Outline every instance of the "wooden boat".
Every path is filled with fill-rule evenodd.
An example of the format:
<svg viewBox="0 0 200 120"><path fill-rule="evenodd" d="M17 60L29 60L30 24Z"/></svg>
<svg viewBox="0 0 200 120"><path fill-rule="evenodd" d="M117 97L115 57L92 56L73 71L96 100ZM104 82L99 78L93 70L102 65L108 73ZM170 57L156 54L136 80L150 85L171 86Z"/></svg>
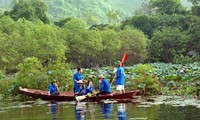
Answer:
<svg viewBox="0 0 200 120"><path fill-rule="evenodd" d="M52 101L50 100L59 101L74 101L76 100L74 94L74 92L60 92L60 95L55 96L51 95L48 95L48 91L38 90L26 88L21 88L20 86L19 91L23 94L29 96L36 99L40 99L39 98L43 100ZM134 98L134 97L138 92L138 90L134 90L136 91L127 92L122 94L109 94L98 96L94 96L88 97L84 100L87 101L99 101L109 99L111 99L119 101L123 99L130 99Z"/></svg>

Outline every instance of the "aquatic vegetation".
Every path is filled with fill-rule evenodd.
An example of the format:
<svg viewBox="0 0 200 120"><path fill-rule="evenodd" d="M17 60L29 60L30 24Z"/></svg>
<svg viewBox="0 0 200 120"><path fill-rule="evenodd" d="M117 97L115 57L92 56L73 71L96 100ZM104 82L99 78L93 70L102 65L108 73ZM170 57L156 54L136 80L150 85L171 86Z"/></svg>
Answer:
<svg viewBox="0 0 200 120"><path fill-rule="evenodd" d="M139 64L131 66L124 66L126 79L125 84L126 91L130 91L136 89L140 89L143 94L158 95L158 94L169 95L173 96L178 95L184 97L198 97L200 90L200 63L196 62L197 63L183 64L171 64L159 63L143 64ZM19 70L16 75L10 76L6 75L5 73L1 72L0 84L1 92L1 96L14 96L18 94L18 88L19 86L46 90L48 86L52 79L58 80L59 84L60 91L73 91L73 87L72 74L77 70L71 70L69 66L61 63L55 63L50 65L45 68L38 67L37 61L33 58L24 61L24 63L19 65ZM99 82L98 77L99 73L105 75L107 79L111 82L114 80L114 73L116 68L112 66L108 66L106 67L97 67L89 69L84 69L83 75L84 79L92 81L96 91L98 90ZM112 86L114 92L116 87Z"/></svg>

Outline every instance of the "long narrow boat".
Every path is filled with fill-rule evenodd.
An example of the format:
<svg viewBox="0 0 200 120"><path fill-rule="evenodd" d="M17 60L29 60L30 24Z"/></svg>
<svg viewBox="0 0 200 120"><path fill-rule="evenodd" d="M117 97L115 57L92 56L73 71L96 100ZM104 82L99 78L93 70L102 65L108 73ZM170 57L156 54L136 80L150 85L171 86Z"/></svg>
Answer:
<svg viewBox="0 0 200 120"><path fill-rule="evenodd" d="M19 91L23 94L29 96L33 98L37 99L41 98L40 99L49 101L53 100L56 101L75 101L75 97L73 92L60 92L60 95L54 96L52 95L48 95L48 91L38 90L26 88L21 88L20 86ZM119 101L123 99L130 99L134 98L134 96L139 92L136 90L134 91L128 92L120 94L109 94L98 96L94 96L86 98L85 100L90 101L98 101L108 99L119 100Z"/></svg>

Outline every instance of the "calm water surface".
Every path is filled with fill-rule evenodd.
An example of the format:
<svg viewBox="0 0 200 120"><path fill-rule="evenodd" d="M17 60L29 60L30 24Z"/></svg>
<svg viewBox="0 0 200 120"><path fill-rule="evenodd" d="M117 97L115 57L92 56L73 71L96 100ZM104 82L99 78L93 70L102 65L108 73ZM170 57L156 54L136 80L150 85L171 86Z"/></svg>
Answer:
<svg viewBox="0 0 200 120"><path fill-rule="evenodd" d="M127 104L121 103L108 104L89 102L82 102L78 103L74 102L63 102L53 103L41 101L28 101L26 102L0 101L0 120L85 120L106 120L104 119L121 120L200 120L200 109L192 106L188 106L184 107L168 105L164 104L158 105L151 105L151 107L146 106L141 107L140 105L133 103L125 103Z"/></svg>

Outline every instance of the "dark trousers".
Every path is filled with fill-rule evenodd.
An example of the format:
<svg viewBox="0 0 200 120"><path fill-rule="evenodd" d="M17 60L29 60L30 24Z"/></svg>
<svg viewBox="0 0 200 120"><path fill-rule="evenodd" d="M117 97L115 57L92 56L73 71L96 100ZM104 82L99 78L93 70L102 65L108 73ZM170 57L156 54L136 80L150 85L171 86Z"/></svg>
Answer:
<svg viewBox="0 0 200 120"><path fill-rule="evenodd" d="M85 94L82 92L81 92L76 95L74 96L81 96Z"/></svg>
<svg viewBox="0 0 200 120"><path fill-rule="evenodd" d="M54 92L50 94L53 95L59 95L61 93L57 91Z"/></svg>
<svg viewBox="0 0 200 120"><path fill-rule="evenodd" d="M98 93L97 92L96 96L107 94L109 94L111 93L106 91L102 91Z"/></svg>

